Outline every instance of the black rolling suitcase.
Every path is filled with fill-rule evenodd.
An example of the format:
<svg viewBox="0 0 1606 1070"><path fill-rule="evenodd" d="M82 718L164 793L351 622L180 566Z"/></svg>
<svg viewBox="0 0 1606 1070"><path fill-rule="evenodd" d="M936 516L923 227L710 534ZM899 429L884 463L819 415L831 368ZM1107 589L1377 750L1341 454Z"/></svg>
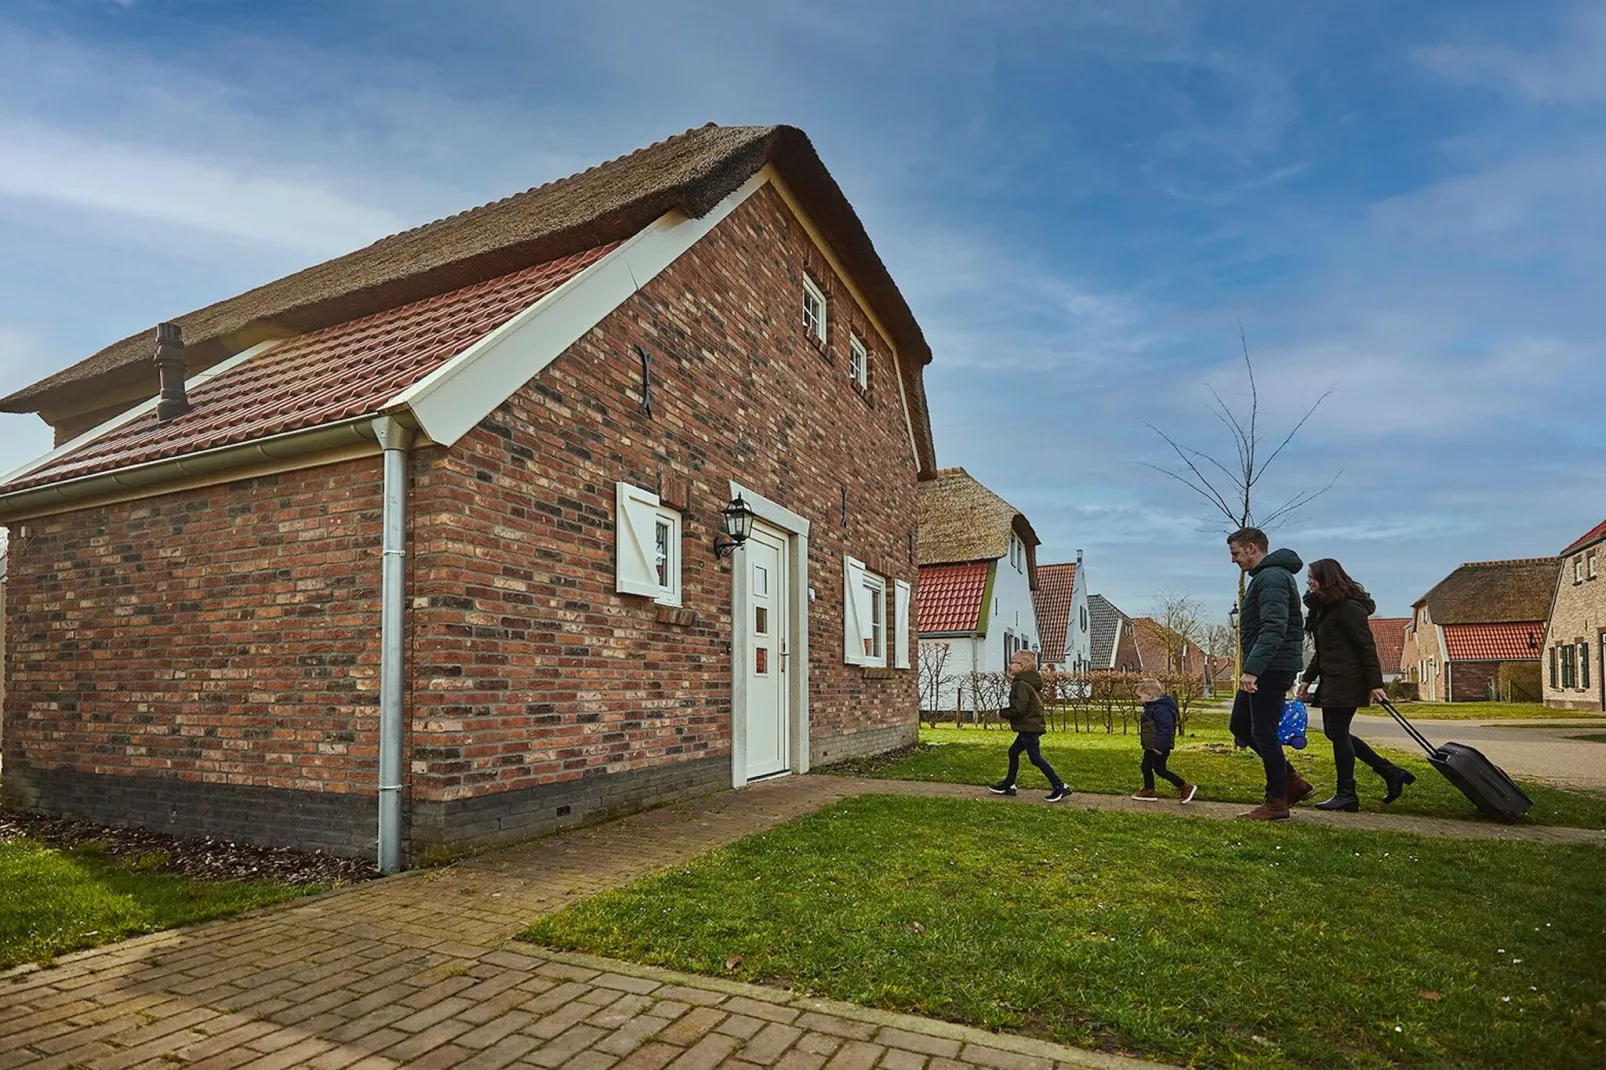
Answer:
<svg viewBox="0 0 1606 1070"><path fill-rule="evenodd" d="M1483 816L1510 824L1524 815L1532 805L1531 801L1507 774L1475 748L1451 742L1436 748L1405 718L1391 702L1385 701L1381 704L1394 719L1426 752L1429 763L1466 796Z"/></svg>

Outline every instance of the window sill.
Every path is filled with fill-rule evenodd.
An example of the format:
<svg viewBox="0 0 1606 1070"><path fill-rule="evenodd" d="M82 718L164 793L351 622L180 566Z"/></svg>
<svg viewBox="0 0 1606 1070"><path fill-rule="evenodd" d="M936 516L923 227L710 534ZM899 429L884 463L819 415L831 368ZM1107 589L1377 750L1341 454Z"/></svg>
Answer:
<svg viewBox="0 0 1606 1070"><path fill-rule="evenodd" d="M895 679L897 675L897 670L882 666L862 666L862 678L873 680L888 680Z"/></svg>

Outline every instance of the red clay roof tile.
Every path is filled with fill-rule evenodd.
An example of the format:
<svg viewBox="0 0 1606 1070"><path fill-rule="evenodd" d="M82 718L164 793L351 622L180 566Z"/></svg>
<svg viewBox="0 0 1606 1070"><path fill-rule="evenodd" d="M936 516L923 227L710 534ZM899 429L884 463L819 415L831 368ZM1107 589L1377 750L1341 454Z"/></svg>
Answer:
<svg viewBox="0 0 1606 1070"><path fill-rule="evenodd" d="M1602 522L1563 550L1561 556L1567 556L1593 543L1606 538L1606 520Z"/></svg>
<svg viewBox="0 0 1606 1070"><path fill-rule="evenodd" d="M1379 660L1384 673L1396 673L1401 671L1406 626L1410 623L1410 618L1370 618L1369 623Z"/></svg>
<svg viewBox="0 0 1606 1070"><path fill-rule="evenodd" d="M1033 592L1034 606L1041 644L1041 660L1050 663L1064 661L1068 626L1072 603L1077 565L1072 562L1037 566L1038 586Z"/></svg>
<svg viewBox="0 0 1606 1070"><path fill-rule="evenodd" d="M990 566L989 562L972 564L923 566L918 571L917 604L918 629L920 633L974 632L978 624Z"/></svg>
<svg viewBox="0 0 1606 1070"><path fill-rule="evenodd" d="M246 362L197 386L190 394L191 412L162 424L152 410L0 489L7 491L23 489L376 413L385 401L418 382L616 247L606 245L407 305L288 339Z"/></svg>
<svg viewBox="0 0 1606 1070"><path fill-rule="evenodd" d="M1444 634L1447 656L1450 661L1481 660L1506 660L1529 661L1540 659L1540 651L1536 645L1530 649L1529 642L1530 635L1538 643L1544 631L1544 621L1522 622L1444 625Z"/></svg>

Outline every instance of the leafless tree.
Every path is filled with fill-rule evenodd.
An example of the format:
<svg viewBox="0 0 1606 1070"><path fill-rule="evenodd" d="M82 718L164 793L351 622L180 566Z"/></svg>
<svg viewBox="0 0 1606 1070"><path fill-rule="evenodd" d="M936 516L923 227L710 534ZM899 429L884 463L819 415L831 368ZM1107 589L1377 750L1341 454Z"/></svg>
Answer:
<svg viewBox="0 0 1606 1070"><path fill-rule="evenodd" d="M1163 592L1157 597L1152 616L1161 627L1161 641L1164 649L1165 665L1157 668L1157 672L1180 674L1188 671L1188 653L1191 648L1198 647L1203 631L1201 621L1203 606L1201 600L1190 594L1174 592Z"/></svg>
<svg viewBox="0 0 1606 1070"><path fill-rule="evenodd" d="M1262 415L1254 369L1244 332L1240 324L1240 344L1246 371L1248 399L1247 411L1236 410L1225 401L1214 386L1208 386L1212 398L1211 413L1227 428L1236 456L1230 463L1187 445L1153 424L1146 425L1174 452L1176 468L1144 462L1145 466L1189 488L1225 520L1224 533L1251 525L1270 531L1332 487L1341 471L1319 490L1299 492L1271 509L1262 509L1258 492L1268 470L1332 391L1325 391L1310 404L1288 432L1272 445L1261 426ZM1241 607L1246 580L1239 574L1237 604Z"/></svg>
<svg viewBox="0 0 1606 1070"><path fill-rule="evenodd" d="M922 720L928 720L934 728L942 712L942 696L946 687L953 679L945 670L952 651L951 643L926 641L919 643L917 666L918 678L917 682Z"/></svg>

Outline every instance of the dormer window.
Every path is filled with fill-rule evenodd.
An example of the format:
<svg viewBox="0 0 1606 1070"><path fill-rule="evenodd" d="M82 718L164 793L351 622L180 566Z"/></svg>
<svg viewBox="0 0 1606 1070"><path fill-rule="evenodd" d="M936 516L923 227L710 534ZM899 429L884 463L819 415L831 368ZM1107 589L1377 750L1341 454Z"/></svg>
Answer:
<svg viewBox="0 0 1606 1070"><path fill-rule="evenodd" d="M803 275L803 325L806 331L819 345L825 345L827 338L827 303L824 293L808 276Z"/></svg>

